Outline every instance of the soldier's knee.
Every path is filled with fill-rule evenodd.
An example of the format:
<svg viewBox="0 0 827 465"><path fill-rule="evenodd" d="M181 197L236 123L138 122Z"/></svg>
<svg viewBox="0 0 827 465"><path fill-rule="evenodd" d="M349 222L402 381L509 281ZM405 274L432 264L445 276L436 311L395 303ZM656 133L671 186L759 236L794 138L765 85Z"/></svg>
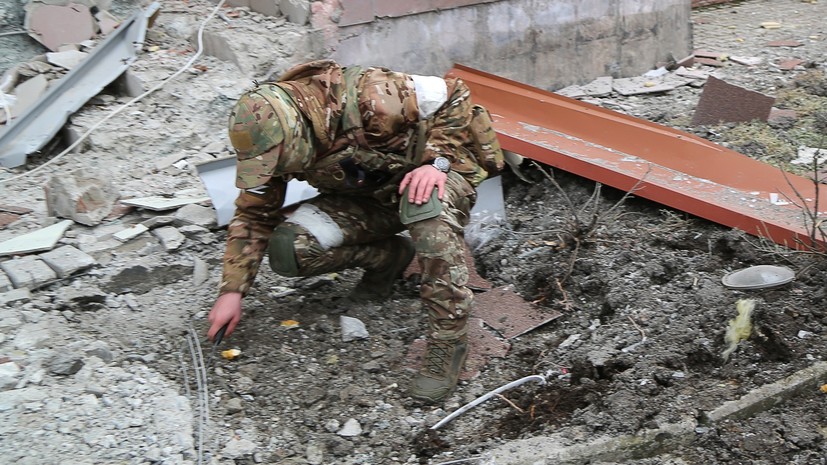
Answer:
<svg viewBox="0 0 827 465"><path fill-rule="evenodd" d="M269 240L268 249L268 258L271 269L279 275L290 277L294 277L299 275L299 269L296 251L297 241L297 237L304 232L300 226L288 223L283 223L275 229Z"/></svg>

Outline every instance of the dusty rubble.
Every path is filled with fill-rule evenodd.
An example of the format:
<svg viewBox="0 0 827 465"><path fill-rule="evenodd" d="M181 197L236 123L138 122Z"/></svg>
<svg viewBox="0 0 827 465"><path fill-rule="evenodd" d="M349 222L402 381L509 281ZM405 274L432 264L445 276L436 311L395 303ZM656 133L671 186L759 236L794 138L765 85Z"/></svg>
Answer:
<svg viewBox="0 0 827 465"><path fill-rule="evenodd" d="M490 350L467 374L457 393L441 406L422 406L404 396L422 329L414 273L390 303L352 306L343 298L359 276L357 270L308 279L284 279L264 271L248 302L244 325L215 351L204 343L205 319L217 286L224 235L196 166L230 155L223 129L227 108L247 85L235 64L206 55L180 76L95 131L75 151L26 176L17 178L61 151L67 142L54 142L20 168L0 170L0 437L0 452L11 463L269 463L302 464L471 463L612 463L825 463L827 424L820 385L825 384L825 262L822 255L799 254L637 198L624 199L611 216L593 203L594 183L556 171L560 192L534 164L502 176L507 221L468 231L479 273L480 309L523 308L529 325L479 312L476 332ZM824 3L752 1L695 12L695 46L707 63L664 63L645 76L625 79L602 78L561 92L608 108L699 134L771 163L792 168L800 147L823 147L817 115L826 111ZM209 1L166 2L129 73L147 89L188 63L193 34L213 6ZM709 76L775 99L766 123L691 124ZM265 63L241 62L265 75L288 65L291 51L276 36L302 34L302 28L284 19L231 7L224 15L245 38L263 30L284 55ZM727 289L720 280L728 272L758 264L782 264L797 272L791 284L757 291ZM110 86L70 119L66 129L80 135L132 97ZM725 334L740 299L754 299L753 331L724 362ZM546 383L525 383L470 410L434 432L428 429L455 409L503 385L530 375L540 375ZM601 221L576 247L560 247L571 226L571 204ZM601 206L620 201L623 193L603 188ZM219 17L210 26L219 35L229 24ZM32 63L28 46L19 48L20 63ZM241 354L223 358L225 349L237 349Z"/></svg>

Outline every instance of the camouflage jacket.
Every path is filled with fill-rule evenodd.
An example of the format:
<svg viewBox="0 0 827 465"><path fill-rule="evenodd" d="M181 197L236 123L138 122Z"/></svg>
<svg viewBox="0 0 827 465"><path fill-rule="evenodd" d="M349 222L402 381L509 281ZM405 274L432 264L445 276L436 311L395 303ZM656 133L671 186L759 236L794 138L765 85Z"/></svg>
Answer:
<svg viewBox="0 0 827 465"><path fill-rule="evenodd" d="M469 88L459 79L445 79L445 101L427 115L418 103L416 77L382 68L368 68L361 70L354 80L346 80L344 70L333 61L325 60L300 65L288 71L276 84L291 96L313 128L315 150L302 163L304 171L286 176L275 173L260 187L243 190L236 201L236 213L229 226L220 292L248 292L262 261L272 230L285 219L278 213L284 202L287 182L292 178L305 180L323 192L338 192L356 195L382 196L382 201L397 202L396 190L404 173L439 156L447 157L452 163L452 169L463 175L474 187L488 175L474 159L474 142L469 130L473 112ZM359 113L349 112L345 103L348 98L357 98ZM353 167L354 154L357 166Z"/></svg>

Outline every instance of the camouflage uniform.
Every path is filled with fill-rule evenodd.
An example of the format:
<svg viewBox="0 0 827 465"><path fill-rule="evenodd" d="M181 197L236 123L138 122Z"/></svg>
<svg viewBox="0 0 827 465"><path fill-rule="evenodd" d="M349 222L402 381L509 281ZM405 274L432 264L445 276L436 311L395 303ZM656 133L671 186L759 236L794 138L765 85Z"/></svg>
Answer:
<svg viewBox="0 0 827 465"><path fill-rule="evenodd" d="M238 156L238 187L243 189L236 202L236 214L230 224L220 292L248 292L269 244L281 241L292 243L296 257L274 259L274 252L270 251L270 265L277 273L292 276L314 275L356 267L371 269L399 252L390 238L408 228L422 267L421 297L428 313L432 338L454 338L464 335L472 298L464 256L463 229L476 198L475 187L489 174L478 160L480 140L471 133L472 122L480 107L473 107L468 89L460 79L444 79L445 101L426 115L417 98L417 77L380 68L342 68L330 60L301 64L277 81L256 87L234 110L230 118L230 136ZM442 155L452 161L439 216L404 226L399 217L400 197L396 192L404 174ZM322 194L297 206L283 208L287 182L293 178L307 181ZM486 165L489 171L502 169L499 146L489 147L500 159Z"/></svg>

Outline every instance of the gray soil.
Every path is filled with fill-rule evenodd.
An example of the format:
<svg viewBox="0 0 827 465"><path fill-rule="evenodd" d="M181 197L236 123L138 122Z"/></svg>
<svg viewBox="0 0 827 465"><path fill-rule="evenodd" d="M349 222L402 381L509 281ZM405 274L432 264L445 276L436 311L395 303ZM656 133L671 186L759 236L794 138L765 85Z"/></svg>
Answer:
<svg viewBox="0 0 827 465"><path fill-rule="evenodd" d="M510 285L540 312L561 311L562 317L513 339L505 357L491 358L474 379L465 381L443 405L423 405L404 393L412 375L407 350L425 329L414 276L398 285L392 301L354 306L344 298L361 276L358 270L307 279L282 279L263 267L239 329L218 348L241 350L238 359L212 358L203 337L219 277L225 229L186 229L183 245L169 250L150 232L126 243L111 245L110 236L128 225L164 215L140 209L92 228L75 224L62 242L86 250L99 261L95 267L34 290L30 298L0 307L0 365L15 364L18 371L0 371L0 455L5 463L129 464L393 464L487 463L486 454L516 440L551 435L566 443L589 443L600 438L629 436L683 422L693 425L690 440L631 454L572 459L572 463L823 464L827 455L827 412L818 386L744 418L708 423L705 414L727 402L825 360L827 262L822 254L798 253L607 187L570 174L525 162L521 170L528 183L508 171L502 175L507 220L483 239L472 235L477 271L496 287ZM230 154L223 128L227 111L246 85L234 65L206 56L198 64L95 132L79 152L29 176L0 184L1 203L34 209L0 232L0 241L48 225L42 186L51 178L82 170L113 181L123 198L157 195L205 195L194 163ZM716 73L730 82L771 95L796 87L817 103L825 86L796 86L801 75L818 82L827 52L827 4L783 0L753 1L695 11L695 48L765 59L752 67L729 62ZM181 67L193 52L189 41L212 4L201 0L167 1L132 72L149 87ZM767 145L740 146L729 134L739 127L693 128L687 125L703 88L685 86L670 92L639 97L607 96L588 101L636 116L691 131L755 156L766 155ZM720 281L727 272L758 264L786 265L797 273L793 283L754 292L729 290ZM248 39L304 34L302 27L233 9L233 34ZM724 335L740 298L756 300L752 334L724 361ZM526 383L467 412L434 433L427 429L452 411L495 388L531 374L548 375L548 384ZM70 126L81 132L129 99L109 91L71 118ZM340 326L341 314L364 321L371 337L344 342ZM282 69L288 59L276 55L251 66L259 76ZM59 151L59 147L31 157L25 169L0 171L5 179L41 164ZM760 130L796 145L799 132L787 127L764 127ZM806 61L794 70L781 72L776 62L792 56ZM767 41L793 38L805 44L799 48L766 47ZM188 165L158 167L158 161L177 152ZM206 357L207 381L198 383L199 343ZM13 48L22 63L31 46L23 37ZM782 30L760 29L760 22L784 20ZM220 32L227 24L215 18L209 28Z"/></svg>

